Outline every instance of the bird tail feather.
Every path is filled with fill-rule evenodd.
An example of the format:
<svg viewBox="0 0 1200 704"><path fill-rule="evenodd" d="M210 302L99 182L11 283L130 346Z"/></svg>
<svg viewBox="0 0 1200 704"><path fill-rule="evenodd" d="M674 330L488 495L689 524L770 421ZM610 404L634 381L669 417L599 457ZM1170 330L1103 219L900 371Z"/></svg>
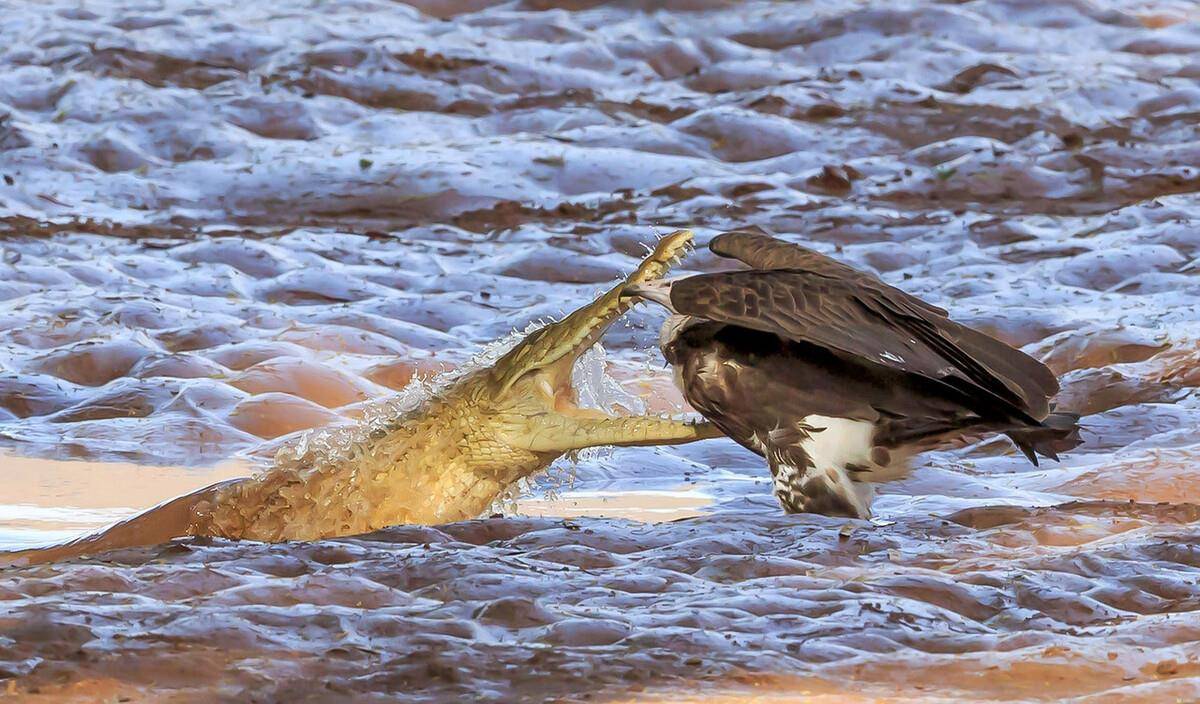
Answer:
<svg viewBox="0 0 1200 704"><path fill-rule="evenodd" d="M1041 427L1030 427L1010 430L1006 433L1033 465L1038 466L1038 455L1058 461L1058 453L1069 451L1079 445L1082 441L1079 434L1078 414L1062 412L1056 412L1048 415L1041 423Z"/></svg>

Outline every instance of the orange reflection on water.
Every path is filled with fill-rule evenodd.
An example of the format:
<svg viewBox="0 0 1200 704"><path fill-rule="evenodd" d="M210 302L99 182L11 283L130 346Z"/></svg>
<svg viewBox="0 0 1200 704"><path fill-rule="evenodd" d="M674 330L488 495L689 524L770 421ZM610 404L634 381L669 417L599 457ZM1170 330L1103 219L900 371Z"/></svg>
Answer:
<svg viewBox="0 0 1200 704"><path fill-rule="evenodd" d="M0 454L0 465L3 469L5 488L0 509L0 548L39 544L89 532L175 497L222 480L251 474L255 469L246 462L233 460L202 468L143 465L128 463L52 460Z"/></svg>

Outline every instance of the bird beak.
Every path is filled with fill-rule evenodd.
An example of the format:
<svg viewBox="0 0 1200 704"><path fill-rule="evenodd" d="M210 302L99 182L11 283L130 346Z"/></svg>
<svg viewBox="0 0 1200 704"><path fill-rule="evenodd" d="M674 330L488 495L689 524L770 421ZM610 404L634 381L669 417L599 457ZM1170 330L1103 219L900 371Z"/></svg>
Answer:
<svg viewBox="0 0 1200 704"><path fill-rule="evenodd" d="M670 297L671 280L659 280L644 283L629 285L624 288L622 292L623 297L627 296L652 301L663 306L673 313L676 313Z"/></svg>

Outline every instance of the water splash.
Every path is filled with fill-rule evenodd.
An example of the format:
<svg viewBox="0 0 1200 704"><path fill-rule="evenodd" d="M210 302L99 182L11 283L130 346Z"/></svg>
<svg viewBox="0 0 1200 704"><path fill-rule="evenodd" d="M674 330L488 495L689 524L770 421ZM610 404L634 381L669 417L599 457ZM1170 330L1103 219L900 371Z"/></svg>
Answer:
<svg viewBox="0 0 1200 704"><path fill-rule="evenodd" d="M579 478L578 469L579 464L598 462L612 456L613 448L602 446L581 449L567 453L555 461L544 471L534 476L520 479L497 497L486 513L510 516L519 514L519 499L532 497L554 502L574 488ZM646 414L646 405L641 399L625 390L617 380L608 373L608 354L601 344L596 344L579 356L572 370L571 382L576 394L577 405L582 408L592 408L615 414L619 409L629 414L642 415Z"/></svg>
<svg viewBox="0 0 1200 704"><path fill-rule="evenodd" d="M630 414L643 416L646 412L646 405L641 399L625 390L617 380L608 374L608 356L602 345L597 344L585 352L577 361L572 372L572 384L576 391L579 406L585 408L594 408L613 413L618 407Z"/></svg>

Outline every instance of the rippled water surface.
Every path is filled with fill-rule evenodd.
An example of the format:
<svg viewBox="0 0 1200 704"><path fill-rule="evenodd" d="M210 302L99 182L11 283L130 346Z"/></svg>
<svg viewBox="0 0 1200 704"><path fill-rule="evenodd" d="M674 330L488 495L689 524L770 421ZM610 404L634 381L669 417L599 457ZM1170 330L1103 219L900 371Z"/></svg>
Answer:
<svg viewBox="0 0 1200 704"><path fill-rule="evenodd" d="M33 701L107 700L706 701L1016 701L1139 702L1200 700L1200 14L1192 1L746 2L704 0L646 3L457 0L187 1L0 2L0 548L74 536L205 484L250 472L305 429L355 420L366 403L465 362L480 345L580 305L635 264L657 232L691 226L702 243L716 231L754 224L866 268L1041 358L1064 379L1058 407L1084 413L1084 446L1036 469L1000 440L922 456L911 478L884 487L874 523L780 514L761 460L723 439L674 448L589 453L541 478L504 516L300 545L191 540L71 562L0 570L0 693ZM632 394L655 411L676 411L681 402L653 344L660 317L644 309L607 334L605 399ZM699 251L681 271L720 266Z"/></svg>

